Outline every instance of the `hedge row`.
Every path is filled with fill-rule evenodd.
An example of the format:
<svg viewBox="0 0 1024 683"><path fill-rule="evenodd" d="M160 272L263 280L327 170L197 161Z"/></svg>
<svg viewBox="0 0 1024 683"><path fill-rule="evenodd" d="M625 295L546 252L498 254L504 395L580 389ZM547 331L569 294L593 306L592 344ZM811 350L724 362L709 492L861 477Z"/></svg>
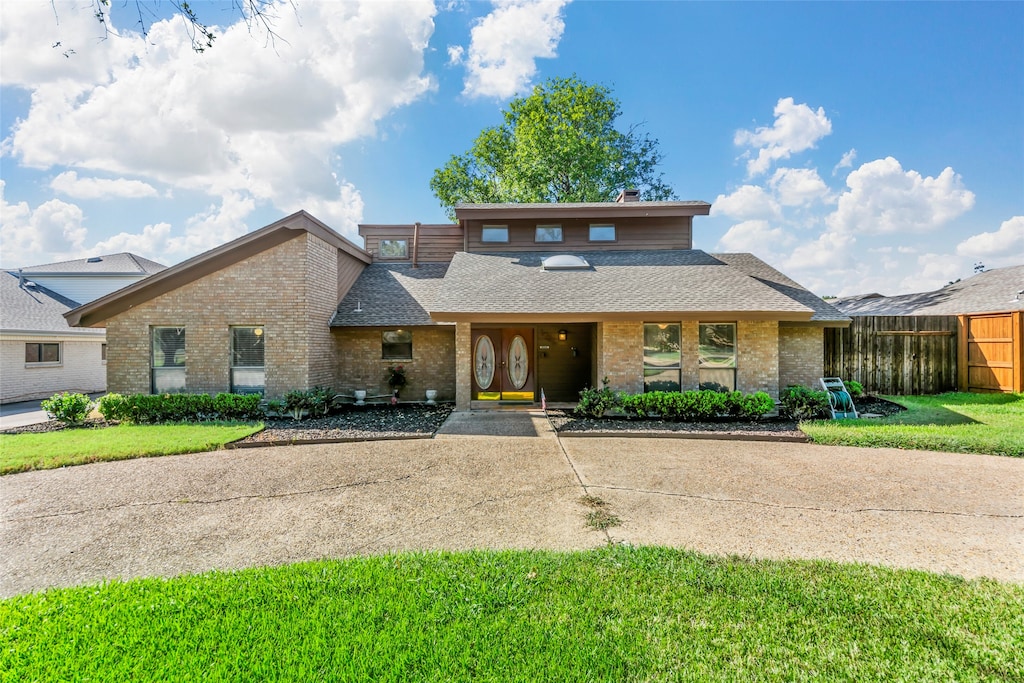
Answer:
<svg viewBox="0 0 1024 683"><path fill-rule="evenodd" d="M776 407L772 398L765 392L746 394L738 391L720 392L707 390L674 392L657 391L635 394L613 391L606 386L601 389L589 388L580 392L580 400L575 410L576 414L587 417L601 417L608 411L616 411L632 418L658 418L675 421L691 421L730 418L757 419L771 412Z"/></svg>
<svg viewBox="0 0 1024 683"><path fill-rule="evenodd" d="M100 398L98 408L105 420L143 424L174 422L213 421L246 421L263 419L264 414L261 405L262 397L258 394L240 394L220 393L214 396L207 394L174 394L152 395L145 394L123 395L112 393Z"/></svg>

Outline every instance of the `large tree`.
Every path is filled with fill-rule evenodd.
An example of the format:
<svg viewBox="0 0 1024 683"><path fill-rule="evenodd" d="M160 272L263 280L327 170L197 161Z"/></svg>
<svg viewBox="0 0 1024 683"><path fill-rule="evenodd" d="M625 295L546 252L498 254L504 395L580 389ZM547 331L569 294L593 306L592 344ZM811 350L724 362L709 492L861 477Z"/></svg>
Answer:
<svg viewBox="0 0 1024 683"><path fill-rule="evenodd" d="M657 142L633 126L622 132L615 125L621 111L619 103L605 86L587 84L575 77L553 78L535 87L529 96L513 99L503 113L503 125L482 130L467 153L451 157L445 165L435 171L430 186L453 220L455 204L462 202L590 202L613 201L620 190L628 188L640 189L643 199L658 200L671 199L675 195L656 169L662 158Z"/></svg>

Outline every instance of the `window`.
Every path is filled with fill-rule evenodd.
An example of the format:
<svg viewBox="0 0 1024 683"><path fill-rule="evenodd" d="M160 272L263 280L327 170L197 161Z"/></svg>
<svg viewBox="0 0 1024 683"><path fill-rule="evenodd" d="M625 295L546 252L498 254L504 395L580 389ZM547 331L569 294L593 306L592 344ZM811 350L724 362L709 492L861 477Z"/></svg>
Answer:
<svg viewBox="0 0 1024 683"><path fill-rule="evenodd" d="M107 360L107 345L108 344L105 343L101 344L101 360L104 362L108 361Z"/></svg>
<svg viewBox="0 0 1024 683"><path fill-rule="evenodd" d="M263 326L236 326L231 328L231 392L236 393L247 394L264 392L265 384L265 335Z"/></svg>
<svg viewBox="0 0 1024 683"><path fill-rule="evenodd" d="M185 327L153 327L152 331L151 354L151 385L153 394L183 392L186 387L186 366Z"/></svg>
<svg viewBox="0 0 1024 683"><path fill-rule="evenodd" d="M408 241L404 239L381 239L379 245L380 257L384 259L404 259L408 258Z"/></svg>
<svg viewBox="0 0 1024 683"><path fill-rule="evenodd" d="M589 241L593 242L604 241L616 241L615 225L602 225L592 224L589 228Z"/></svg>
<svg viewBox="0 0 1024 683"><path fill-rule="evenodd" d="M734 391L736 387L736 323L717 323L705 324L699 324L698 358L699 388L721 391Z"/></svg>
<svg viewBox="0 0 1024 683"><path fill-rule="evenodd" d="M382 332L382 359L391 359L412 360L412 335L411 331L398 329L399 330L390 330Z"/></svg>
<svg viewBox="0 0 1024 683"><path fill-rule="evenodd" d="M681 360L680 323L645 323L643 348L644 382L644 392L657 391L680 391Z"/></svg>
<svg viewBox="0 0 1024 683"><path fill-rule="evenodd" d="M559 225L537 225L535 233L535 242L563 242L562 227Z"/></svg>
<svg viewBox="0 0 1024 683"><path fill-rule="evenodd" d="M61 361L61 347L60 343L41 343L31 342L25 344L25 362L28 364L59 364Z"/></svg>
<svg viewBox="0 0 1024 683"><path fill-rule="evenodd" d="M509 241L508 228L507 226L485 225L482 227L481 242L501 242L506 243Z"/></svg>

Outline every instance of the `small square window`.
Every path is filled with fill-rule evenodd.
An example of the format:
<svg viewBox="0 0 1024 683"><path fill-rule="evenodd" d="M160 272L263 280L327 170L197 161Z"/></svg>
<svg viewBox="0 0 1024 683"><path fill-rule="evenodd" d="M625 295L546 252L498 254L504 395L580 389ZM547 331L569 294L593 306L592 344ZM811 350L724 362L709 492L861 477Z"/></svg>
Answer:
<svg viewBox="0 0 1024 683"><path fill-rule="evenodd" d="M508 226L486 225L482 226L481 241L484 242L496 242L507 243L509 240Z"/></svg>
<svg viewBox="0 0 1024 683"><path fill-rule="evenodd" d="M25 363L61 363L60 347L60 343L39 343L34 342L25 344Z"/></svg>
<svg viewBox="0 0 1024 683"><path fill-rule="evenodd" d="M382 332L382 359L391 359L412 360L412 331L397 329L399 330L388 330Z"/></svg>
<svg viewBox="0 0 1024 683"><path fill-rule="evenodd" d="M535 233L535 242L562 242L563 238L562 227L559 225L537 225Z"/></svg>
<svg viewBox="0 0 1024 683"><path fill-rule="evenodd" d="M383 259L404 259L408 258L408 241L404 239L381 239L379 246L380 257Z"/></svg>
<svg viewBox="0 0 1024 683"><path fill-rule="evenodd" d="M616 242L616 233L614 225L604 225L592 224L589 228L589 241L593 242L608 241Z"/></svg>

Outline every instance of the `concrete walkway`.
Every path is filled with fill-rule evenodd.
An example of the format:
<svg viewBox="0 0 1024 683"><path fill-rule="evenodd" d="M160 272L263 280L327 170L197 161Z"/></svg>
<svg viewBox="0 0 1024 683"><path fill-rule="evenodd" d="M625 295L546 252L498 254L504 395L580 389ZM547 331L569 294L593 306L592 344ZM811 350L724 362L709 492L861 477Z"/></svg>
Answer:
<svg viewBox="0 0 1024 683"><path fill-rule="evenodd" d="M415 549L529 548L576 549L599 547L610 541L684 547L703 552L774 558L826 558L1024 582L1024 460L991 456L747 442L624 438L559 439L542 415L525 412L502 419L485 413L458 413L434 439L249 449L96 464L0 477L0 596L116 578L159 576ZM603 499L622 524L604 532L587 527L584 493Z"/></svg>

